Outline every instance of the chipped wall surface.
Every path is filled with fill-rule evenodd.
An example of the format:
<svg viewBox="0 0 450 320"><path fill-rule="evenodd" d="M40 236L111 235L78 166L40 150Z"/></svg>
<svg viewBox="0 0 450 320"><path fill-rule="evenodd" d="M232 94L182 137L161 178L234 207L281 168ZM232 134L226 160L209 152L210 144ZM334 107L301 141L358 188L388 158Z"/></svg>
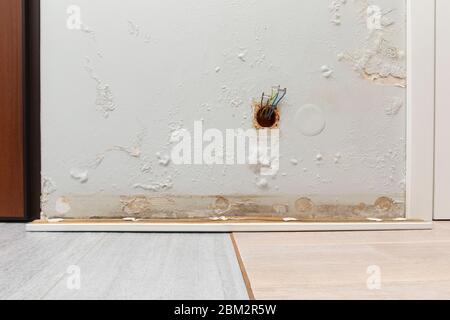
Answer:
<svg viewBox="0 0 450 320"><path fill-rule="evenodd" d="M312 220L329 219L372 219L399 218L404 217L406 148L406 0L318 0L314 1L220 0L57 0L42 0L42 216L50 218L102 218L115 217L162 218L283 217ZM202 121L203 128L232 129L254 127L254 99L260 97L261 92L279 84L288 88L277 125L280 130L280 169L275 176L261 176L253 165L175 165L170 157L174 139L180 130L194 131L194 121Z"/></svg>

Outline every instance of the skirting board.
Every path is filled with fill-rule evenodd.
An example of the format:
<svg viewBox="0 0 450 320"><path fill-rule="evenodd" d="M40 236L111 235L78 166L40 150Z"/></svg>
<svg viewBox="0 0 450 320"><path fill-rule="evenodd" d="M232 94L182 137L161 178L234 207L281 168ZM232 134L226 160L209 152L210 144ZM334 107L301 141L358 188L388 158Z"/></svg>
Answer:
<svg viewBox="0 0 450 320"><path fill-rule="evenodd" d="M432 222L398 222L394 223L388 222L332 223L298 223L294 222L284 223L141 223L137 222L133 223L61 223L28 223L25 229L30 232L150 232L179 232L186 233L190 232L213 233L244 232L302 232L325 231L366 231L411 230L430 230L434 227Z"/></svg>

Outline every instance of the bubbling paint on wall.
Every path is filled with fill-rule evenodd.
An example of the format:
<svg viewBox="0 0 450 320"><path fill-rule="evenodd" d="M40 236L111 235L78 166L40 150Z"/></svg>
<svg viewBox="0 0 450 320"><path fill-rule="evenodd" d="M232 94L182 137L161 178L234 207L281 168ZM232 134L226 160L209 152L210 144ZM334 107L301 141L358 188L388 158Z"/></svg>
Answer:
<svg viewBox="0 0 450 320"><path fill-rule="evenodd" d="M43 219L96 218L147 219L187 218L220 221L255 219L297 221L400 219L404 217L406 149L406 52L406 0L353 0L281 1L163 0L94 0L60 1L42 0L42 205ZM275 122L280 134L278 171L271 175L263 175L278 159L258 156L258 163L250 165L206 164L177 165L170 157L173 147L200 122L203 128L224 132L228 129L248 130L255 127L255 99L278 83L289 89Z"/></svg>

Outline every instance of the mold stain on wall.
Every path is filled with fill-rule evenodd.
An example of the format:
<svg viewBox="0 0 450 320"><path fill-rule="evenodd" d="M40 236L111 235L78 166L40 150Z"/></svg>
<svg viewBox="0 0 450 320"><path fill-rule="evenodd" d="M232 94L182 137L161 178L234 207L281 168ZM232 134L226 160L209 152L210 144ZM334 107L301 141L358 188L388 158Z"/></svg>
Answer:
<svg viewBox="0 0 450 320"><path fill-rule="evenodd" d="M57 4L49 0L43 0L44 23L52 39L74 43L77 47L67 58L58 47L43 46L59 59L65 59L66 70L57 68L49 60L43 96L51 103L45 106L43 118L56 119L58 97L53 91L57 83L64 81L63 89L79 86L85 91L73 100L90 118L75 117L65 132L50 122L44 123L42 209L44 218L199 219L222 221L260 218L281 221L367 220L372 221L402 219L404 215L405 142L404 138L405 116L406 59L404 50L406 9L404 0L325 0L297 3L282 0L278 5L287 13L283 16L271 16L273 5L270 1L233 3L200 1L194 6L179 3L179 10L167 15L168 4L158 1L153 5L133 0L127 5L109 2L111 17L98 16L98 9L106 0L93 2L81 1L82 14L93 27L82 24L81 32L90 37L78 38L69 30L62 32L51 18L70 4L65 0ZM171 160L171 150L199 119L204 126L221 130L233 128L279 129L281 154L280 160L256 153L257 165L233 166L225 164L177 166ZM267 117L263 104L255 100L261 89L280 82L289 87L290 92L283 104ZM64 149L63 156L54 148L53 138L66 133L75 146ZM84 60L84 77L65 78L65 72L80 74L75 62ZM101 122L88 112L94 106L104 116ZM95 101L86 101L87 92L95 86ZM280 171L267 175L275 161L279 161ZM94 134L92 139L81 138L82 133L77 127ZM298 20L295 11L315 18ZM106 75L114 89L107 83L98 74Z"/></svg>

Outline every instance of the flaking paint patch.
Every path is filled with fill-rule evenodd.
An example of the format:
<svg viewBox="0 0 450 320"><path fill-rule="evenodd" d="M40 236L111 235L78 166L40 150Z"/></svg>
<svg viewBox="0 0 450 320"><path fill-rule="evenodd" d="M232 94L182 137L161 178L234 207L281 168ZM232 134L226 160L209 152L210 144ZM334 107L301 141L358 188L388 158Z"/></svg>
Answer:
<svg viewBox="0 0 450 320"><path fill-rule="evenodd" d="M406 87L406 65L401 51L387 40L385 38L383 31L376 31L369 35L368 39L361 49L350 52L343 52L338 55L338 60L348 62L355 71L359 73L362 78L373 82L382 85L394 86L404 88Z"/></svg>
<svg viewBox="0 0 450 320"><path fill-rule="evenodd" d="M133 198L127 197L122 197L121 202L122 206L121 210L127 215L141 215L147 213L145 212L150 212L151 208L151 204L149 200L144 196L138 196Z"/></svg>
<svg viewBox="0 0 450 320"><path fill-rule="evenodd" d="M330 12L332 16L331 21L333 24L337 25L341 25L342 21L342 17L341 10L343 6L347 3L347 0L332 0L329 6Z"/></svg>
<svg viewBox="0 0 450 320"><path fill-rule="evenodd" d="M325 65L324 64L321 68L321 72L323 77L328 79L329 78L333 75L334 71L329 66Z"/></svg>
<svg viewBox="0 0 450 320"><path fill-rule="evenodd" d="M49 196L57 191L57 188L55 183L53 179L49 177L43 176L41 182L41 204L42 206L48 202L49 198Z"/></svg>
<svg viewBox="0 0 450 320"><path fill-rule="evenodd" d="M165 180L167 181L161 182L157 182L149 184L141 183L137 183L133 185L134 190L135 189L139 189L147 191L156 192L166 191L171 189L173 188L173 184L172 180L169 178Z"/></svg>
<svg viewBox="0 0 450 320"><path fill-rule="evenodd" d="M97 95L96 97L95 104L103 114L104 117L107 118L109 117L111 113L115 111L117 107L116 106L114 96L111 90L109 85L104 83L95 72L90 58L86 56L85 63L85 69L91 79L95 81L96 85L96 91Z"/></svg>
<svg viewBox="0 0 450 320"><path fill-rule="evenodd" d="M71 178L83 184L88 182L89 178L89 174L88 171L84 170L76 169L72 169L70 172L70 174Z"/></svg>
<svg viewBox="0 0 450 320"><path fill-rule="evenodd" d="M246 62L247 60L246 61L247 52L249 52L245 49L241 49L239 53L237 55L239 60L243 61L241 62Z"/></svg>
<svg viewBox="0 0 450 320"><path fill-rule="evenodd" d="M367 23L367 28L369 31L382 30L396 23L390 18L390 14L394 11L393 10L383 11L379 5L369 4L366 10L367 19L366 17Z"/></svg>

